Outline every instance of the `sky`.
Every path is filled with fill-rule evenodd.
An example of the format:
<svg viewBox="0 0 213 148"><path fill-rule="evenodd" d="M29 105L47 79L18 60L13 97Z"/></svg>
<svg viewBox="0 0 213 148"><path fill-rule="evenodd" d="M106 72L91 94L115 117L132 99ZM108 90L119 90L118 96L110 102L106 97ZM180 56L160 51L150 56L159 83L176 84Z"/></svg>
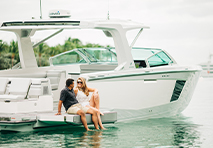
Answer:
<svg viewBox="0 0 213 148"><path fill-rule="evenodd" d="M110 17L111 19L115 18L117 19L130 20L143 23L151 28L149 29L145 29L134 46L138 47L157 48L165 50L180 64L185 65L191 64L189 65L204 63L208 61L209 54L213 52L213 0L130 0L55 0L42 0L42 15L43 19L48 19L48 14L50 10L70 10L72 19L78 20L100 18L105 20L109 9ZM30 19L34 17L39 20L40 14L40 0L0 0L0 24L4 21ZM82 43L98 43L104 45L114 45L111 39L105 37L103 33L98 31L94 33L89 31L85 33L80 31L76 32L64 32L58 36L48 41L48 45L53 46L59 43L62 44L67 37L78 38L84 42ZM14 34L6 32L0 31L0 39L8 42L16 38ZM38 33L32 38L35 40L39 40L45 35L42 33ZM128 34L129 41L133 40L133 34L137 34L136 30Z"/></svg>

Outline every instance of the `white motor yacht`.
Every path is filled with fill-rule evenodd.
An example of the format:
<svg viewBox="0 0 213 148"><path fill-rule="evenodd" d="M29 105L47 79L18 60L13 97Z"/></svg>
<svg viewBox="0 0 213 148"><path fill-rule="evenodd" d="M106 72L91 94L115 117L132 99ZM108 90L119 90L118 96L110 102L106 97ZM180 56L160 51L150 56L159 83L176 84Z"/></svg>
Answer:
<svg viewBox="0 0 213 148"><path fill-rule="evenodd" d="M101 20L79 21L67 19L52 19L48 20L32 20L3 22L0 28L1 31L7 31L14 32L17 37L19 50L20 64L19 69L0 70L0 131L33 131L43 129L48 127L65 126L71 127L82 126L79 115L69 115L64 112L61 116L54 116L54 105L58 102L61 89L63 89L67 78L76 78L80 76L85 78L89 87L96 88L99 90L101 104L100 105L105 115L101 117L104 123L113 123L117 121L166 117L181 113L187 106L191 99L202 68L198 66L179 66L176 62L167 52L160 49L138 48L133 48L134 44L143 30L143 29L150 28L142 24L130 21L114 20ZM99 48L77 49L60 54L50 58L50 66L44 67L38 67L33 49L37 45L56 35L64 30L75 30L82 29L101 30L108 37L113 38L115 47L107 49ZM37 31L56 30L55 33L37 43L38 44L32 45L31 38ZM129 45L126 35L127 31L138 29L139 31L132 43ZM88 124L92 123L90 115L87 115ZM95 55L99 52L99 56Z"/></svg>
<svg viewBox="0 0 213 148"><path fill-rule="evenodd" d="M203 71L201 72L201 76L205 78L212 78L213 76L213 64L212 60L213 54L209 54L209 57L207 62L205 63L200 64L201 68L202 66Z"/></svg>

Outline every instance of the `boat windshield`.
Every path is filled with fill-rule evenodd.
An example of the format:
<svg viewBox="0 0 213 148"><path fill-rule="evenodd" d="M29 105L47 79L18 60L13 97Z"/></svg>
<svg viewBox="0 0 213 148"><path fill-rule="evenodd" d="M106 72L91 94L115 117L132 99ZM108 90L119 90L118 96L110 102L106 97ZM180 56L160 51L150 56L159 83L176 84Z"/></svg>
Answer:
<svg viewBox="0 0 213 148"><path fill-rule="evenodd" d="M134 60L145 60L149 57L158 52L162 50L158 49L155 49L147 48L133 48L132 51L132 55Z"/></svg>
<svg viewBox="0 0 213 148"><path fill-rule="evenodd" d="M133 47L132 50L132 54L133 58L136 68L144 68L148 66L148 64L150 68L151 67L167 65L170 63L174 63L173 62L169 56L163 51L161 49L147 48L139 48ZM109 49L111 52L116 53L116 50L113 48Z"/></svg>
<svg viewBox="0 0 213 148"><path fill-rule="evenodd" d="M75 50L73 50L71 51L65 52L63 53L50 58L50 61L51 65L56 65L71 64L76 64L83 63L87 63L83 57Z"/></svg>
<svg viewBox="0 0 213 148"><path fill-rule="evenodd" d="M117 58L115 54L111 52L107 49L103 48L83 48L81 49L74 49L70 51L65 52L50 58L50 64L53 65L73 64L86 63L90 62L93 63L113 63L117 63Z"/></svg>
<svg viewBox="0 0 213 148"><path fill-rule="evenodd" d="M154 54L162 50L160 49L145 48L139 48L133 47L132 50L132 55L134 60L145 60ZM116 50L113 48L109 49L110 51L116 54Z"/></svg>
<svg viewBox="0 0 213 148"><path fill-rule="evenodd" d="M170 63L174 63L173 62L165 52L162 51L154 55L149 58L148 57L148 62L150 67L160 66L167 65Z"/></svg>
<svg viewBox="0 0 213 148"><path fill-rule="evenodd" d="M117 65L117 61L116 50L113 48L105 49L107 48L84 48L80 49L74 49L70 51L65 52L50 58L50 64L53 65L73 64L90 63L116 63ZM140 68L151 67L167 65L174 62L171 59L165 52L160 49L148 48L134 48L136 47L132 48L132 54L136 68Z"/></svg>
<svg viewBox="0 0 213 148"><path fill-rule="evenodd" d="M104 48L87 48L85 49L80 49L80 51L81 51L88 57L91 62L117 62L117 57L114 55L116 54L114 54L108 50Z"/></svg>

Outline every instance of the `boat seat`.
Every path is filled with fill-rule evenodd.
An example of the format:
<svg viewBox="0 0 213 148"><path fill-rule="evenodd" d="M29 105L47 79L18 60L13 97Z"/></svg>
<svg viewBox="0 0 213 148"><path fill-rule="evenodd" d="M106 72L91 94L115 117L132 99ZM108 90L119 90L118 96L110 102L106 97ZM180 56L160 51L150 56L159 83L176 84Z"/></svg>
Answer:
<svg viewBox="0 0 213 148"><path fill-rule="evenodd" d="M7 78L0 78L0 95L1 95L5 94L7 85L9 81Z"/></svg>
<svg viewBox="0 0 213 148"><path fill-rule="evenodd" d="M14 101L23 100L26 98L29 88L29 87L31 83L31 79L27 78L12 78L11 81L10 87L8 89L8 94L2 95L0 95L0 100L4 100L6 102Z"/></svg>
<svg viewBox="0 0 213 148"><path fill-rule="evenodd" d="M45 78L41 79L32 79L30 87L28 94L28 99L31 100L33 99L31 98L39 98L39 96L44 95L48 95L50 94L49 87L49 80Z"/></svg>
<svg viewBox="0 0 213 148"><path fill-rule="evenodd" d="M65 70L48 70L47 73L47 78L51 79L50 80L50 82L52 90L57 90L58 88L61 76L62 73L66 73Z"/></svg>

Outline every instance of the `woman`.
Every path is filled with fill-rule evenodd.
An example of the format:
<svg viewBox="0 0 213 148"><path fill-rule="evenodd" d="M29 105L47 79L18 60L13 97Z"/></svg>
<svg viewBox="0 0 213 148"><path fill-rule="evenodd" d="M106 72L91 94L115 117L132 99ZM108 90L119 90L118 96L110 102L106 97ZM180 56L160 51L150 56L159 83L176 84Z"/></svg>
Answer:
<svg viewBox="0 0 213 148"><path fill-rule="evenodd" d="M86 84L86 82L84 78L81 77L77 79L77 86L74 90L76 97L79 102L82 106L85 106L93 109L98 111L98 122L101 129L106 129L103 126L101 121L100 114L102 115L104 114L100 112L99 107L99 97L98 90L93 88L88 88ZM93 92L92 96L89 95L89 92Z"/></svg>

